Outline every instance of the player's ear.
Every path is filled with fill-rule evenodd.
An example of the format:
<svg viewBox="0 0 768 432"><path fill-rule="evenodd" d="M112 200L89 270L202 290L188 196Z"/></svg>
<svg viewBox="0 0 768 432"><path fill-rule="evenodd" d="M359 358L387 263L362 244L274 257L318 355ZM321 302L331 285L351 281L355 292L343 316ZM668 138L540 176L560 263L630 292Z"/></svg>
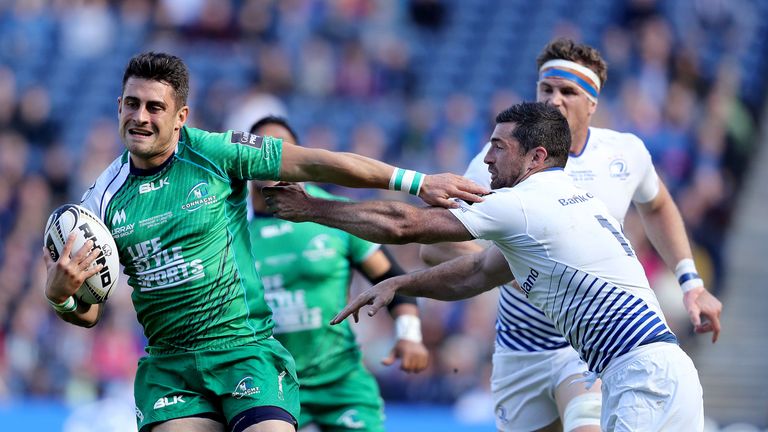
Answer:
<svg viewBox="0 0 768 432"><path fill-rule="evenodd" d="M535 148L534 147L533 152L534 152L532 161L537 164L544 164L545 160L547 159L548 153L546 149L543 146L539 146Z"/></svg>
<svg viewBox="0 0 768 432"><path fill-rule="evenodd" d="M184 125L187 120L189 112L189 107L186 105L180 109L177 113L177 115L175 129L181 129Z"/></svg>
<svg viewBox="0 0 768 432"><path fill-rule="evenodd" d="M122 98L120 95L117 99L118 111L118 115L120 115L122 110Z"/></svg>
<svg viewBox="0 0 768 432"><path fill-rule="evenodd" d="M595 101L590 100L589 103L588 112L591 117L596 111L598 103Z"/></svg>

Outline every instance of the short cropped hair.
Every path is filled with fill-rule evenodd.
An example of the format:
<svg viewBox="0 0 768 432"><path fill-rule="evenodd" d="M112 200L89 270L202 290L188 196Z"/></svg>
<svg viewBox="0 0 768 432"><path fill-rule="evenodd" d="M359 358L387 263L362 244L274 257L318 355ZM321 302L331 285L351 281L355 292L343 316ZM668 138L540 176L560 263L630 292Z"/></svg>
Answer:
<svg viewBox="0 0 768 432"><path fill-rule="evenodd" d="M548 153L548 158L552 161L550 166L565 167L571 143L571 135L567 120L558 109L549 104L537 102L524 102L512 106L498 114L496 118L496 123L514 123L516 126L511 136L520 143L521 152L525 153L539 146L544 147Z"/></svg>
<svg viewBox="0 0 768 432"><path fill-rule="evenodd" d="M597 49L585 44L577 43L572 40L565 38L558 38L545 46L537 58L537 70L541 69L542 65L551 60L567 60L575 62L589 68L596 73L601 82L602 88L607 80L607 65Z"/></svg>
<svg viewBox="0 0 768 432"><path fill-rule="evenodd" d="M269 115L258 120L252 125L249 132L255 135L257 130L267 125L277 125L282 127L286 129L290 136L291 140L290 140L293 144L300 145L298 136L293 128L284 117L279 116Z"/></svg>
<svg viewBox="0 0 768 432"><path fill-rule="evenodd" d="M178 57L166 53L146 52L137 55L131 58L125 70L122 83L122 92L124 92L126 83L132 77L162 82L171 86L174 92L174 98L177 110L186 105L189 92L189 74L188 69L184 62Z"/></svg>

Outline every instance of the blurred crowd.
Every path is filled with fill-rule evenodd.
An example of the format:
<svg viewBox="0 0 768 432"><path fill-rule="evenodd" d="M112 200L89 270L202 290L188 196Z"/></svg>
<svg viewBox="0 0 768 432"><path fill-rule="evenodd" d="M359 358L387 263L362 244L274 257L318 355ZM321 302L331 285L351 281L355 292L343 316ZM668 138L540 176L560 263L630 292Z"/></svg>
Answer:
<svg viewBox="0 0 768 432"><path fill-rule="evenodd" d="M210 130L245 129L262 113L286 114L307 146L353 151L411 169L461 172L490 134L495 113L518 100L535 98L535 55L549 39L560 35L581 39L601 49L610 68L593 125L635 133L643 139L683 214L709 289L718 294L724 288L722 247L753 147L766 87L764 77L757 78L757 93L743 82L751 64L765 64L765 52L752 52L759 16L752 1L687 0L678 2L581 0L573 7L559 1L552 23L528 38L515 35L518 46L456 47L452 35L463 32L461 14L469 8L514 8L529 2L481 0L157 0L0 0L0 398L51 397L72 402L90 400L130 384L145 343L130 302L130 287L120 286L97 327L88 330L66 324L56 317L43 296L45 269L41 259L43 227L50 212L61 204L78 201L83 191L120 151L115 113L123 67L131 55L147 49L169 51L187 60L192 72L190 125ZM433 358L428 372L412 376L377 364L392 344L391 324L384 318L365 320L356 327L370 367L380 378L385 399L456 404L472 416L478 403L491 414L486 390L493 347L496 293L457 303L422 301L423 333ZM645 265L650 281L667 300L678 335L688 335L687 318L673 311L681 306L679 289L645 239L636 217L629 215L625 228ZM485 58L481 73L498 80L483 87L464 86L461 81L471 66L443 69L441 59L458 49L475 50ZM586 32L581 23L569 20L571 8L593 8L604 12ZM393 248L406 269L422 267L415 245ZM333 189L354 198L403 198L393 194ZM520 51L512 64L494 66L494 52ZM529 79L504 81L509 67L522 70Z"/></svg>

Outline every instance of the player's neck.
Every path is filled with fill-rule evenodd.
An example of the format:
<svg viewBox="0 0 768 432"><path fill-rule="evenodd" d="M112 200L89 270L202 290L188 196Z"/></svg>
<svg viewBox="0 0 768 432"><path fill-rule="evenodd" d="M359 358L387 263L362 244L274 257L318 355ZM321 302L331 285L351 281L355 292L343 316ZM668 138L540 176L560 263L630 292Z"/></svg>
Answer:
<svg viewBox="0 0 768 432"><path fill-rule="evenodd" d="M587 127L580 130L573 130L571 135L571 146L569 151L570 155L580 155L584 149L586 147L589 135L589 128Z"/></svg>

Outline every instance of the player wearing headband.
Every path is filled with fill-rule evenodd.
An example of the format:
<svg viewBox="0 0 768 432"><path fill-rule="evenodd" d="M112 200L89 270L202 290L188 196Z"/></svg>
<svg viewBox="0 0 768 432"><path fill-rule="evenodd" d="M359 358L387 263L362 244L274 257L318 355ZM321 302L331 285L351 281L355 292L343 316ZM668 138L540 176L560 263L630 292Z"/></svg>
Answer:
<svg viewBox="0 0 768 432"><path fill-rule="evenodd" d="M564 38L548 43L538 58L537 100L556 106L568 120L572 141L565 170L576 184L596 195L606 204L612 216L622 223L630 203L634 203L642 218L648 237L669 267L674 270L684 293L684 303L697 333L713 331L713 342L719 335L721 303L706 291L693 263L691 251L681 217L666 188L655 172L650 155L641 140L632 134L591 127L589 123L597 107L600 91L608 78L606 64L596 49ZM588 390L572 381L582 377L587 367L542 312L531 305L519 291L510 286L502 286L496 326L497 334L491 387L494 396L497 428L504 431L534 430L553 431L561 430L582 432L599 430L601 396L599 381ZM422 258L433 266L458 255L476 252L481 247L473 243L446 243L422 246ZM489 143L468 166L465 176L485 186L490 186L490 175L483 159L488 150Z"/></svg>

